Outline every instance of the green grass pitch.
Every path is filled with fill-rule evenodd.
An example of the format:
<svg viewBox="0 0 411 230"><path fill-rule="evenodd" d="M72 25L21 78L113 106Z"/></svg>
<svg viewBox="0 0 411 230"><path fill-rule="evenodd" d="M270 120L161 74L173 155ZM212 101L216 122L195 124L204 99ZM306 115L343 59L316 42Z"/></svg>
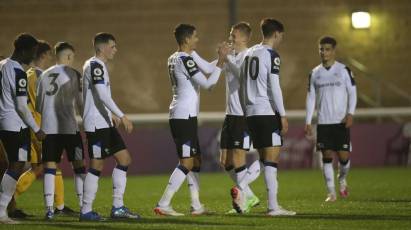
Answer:
<svg viewBox="0 0 411 230"><path fill-rule="evenodd" d="M18 199L18 206L34 216L18 225L0 225L0 229L94 229L192 229L328 229L411 229L411 168L389 168L361 169L353 168L349 176L350 198L330 204L323 203L326 194L322 175L320 170L285 170L279 172L279 201L282 206L297 212L297 216L291 217L265 217L266 205L266 193L262 175L252 184L252 188L262 201L260 205L252 210L250 214L240 215L225 215L224 213L232 207L228 189L233 185L227 175L223 173L201 174L201 199L208 209L216 213L212 215L192 217L188 215L190 206L190 200L187 185L183 185L179 192L174 198L172 204L177 211L184 212L188 216L176 218L155 216L153 210L167 183L169 175L141 176L129 177L125 197L125 203L133 211L140 213L144 218L139 221L109 221L98 223L90 223L78 222L78 218L70 217L57 217L52 221L44 221L44 212L41 180L36 181L30 189ZM99 189L94 206L95 210L107 217L111 207L111 178L101 178L99 185ZM72 180L68 178L65 182L66 204L71 207L78 209Z"/></svg>

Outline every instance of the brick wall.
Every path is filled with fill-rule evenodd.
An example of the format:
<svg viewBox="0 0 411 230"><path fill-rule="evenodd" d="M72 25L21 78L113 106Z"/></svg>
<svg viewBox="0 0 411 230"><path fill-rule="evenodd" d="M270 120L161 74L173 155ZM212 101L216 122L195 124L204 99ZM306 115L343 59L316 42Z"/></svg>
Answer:
<svg viewBox="0 0 411 230"><path fill-rule="evenodd" d="M114 61L110 64L113 94L120 107L130 113L153 112L167 112L171 96L170 85L166 69L166 59L177 48L171 31L178 22L188 22L196 25L200 36L199 53L211 60L215 55L215 45L228 36L228 0L197 0L193 1L171 0L115 0L84 1L76 0L69 1L57 0L1 0L0 5L0 55L10 55L12 42L16 34L26 31L53 44L58 41L65 40L74 44L77 51L76 68L81 69L82 63L92 55L91 39L95 33L102 31L112 32L117 37L119 51ZM287 109L300 109L304 107L307 74L319 61L317 51L317 39L324 34L335 35L339 42L339 54L342 59L354 58L367 66L372 74L387 81L393 82L408 92L411 85L409 79L411 55L409 51L411 47L410 37L411 2L404 0L391 1L387 0L372 1L354 0L341 1L309 0L305 1L291 0L287 1L271 0L238 0L238 19L248 21L253 25L253 43L260 41L258 25L261 18L269 16L277 18L284 22L286 29L285 41L280 50L283 64L281 78ZM203 92L201 109L208 111L224 111L225 88L222 80L212 93ZM350 26L350 14L353 9L368 9L372 15L372 28L366 31L355 31ZM371 95L373 91L370 81L366 80L362 74L356 73L359 90ZM405 101L385 92L383 100L384 105L409 105Z"/></svg>

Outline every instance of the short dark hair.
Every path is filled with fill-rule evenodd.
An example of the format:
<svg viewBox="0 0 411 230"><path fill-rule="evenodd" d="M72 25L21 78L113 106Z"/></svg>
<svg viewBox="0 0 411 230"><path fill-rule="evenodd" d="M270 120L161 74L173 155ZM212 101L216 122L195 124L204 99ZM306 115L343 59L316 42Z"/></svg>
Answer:
<svg viewBox="0 0 411 230"><path fill-rule="evenodd" d="M246 22L240 22L232 26L232 29L241 31L243 33L247 36L250 37L252 32L252 30L250 24Z"/></svg>
<svg viewBox="0 0 411 230"><path fill-rule="evenodd" d="M38 42L36 38L31 35L27 33L21 33L23 34L19 34L14 41L14 47L16 51L30 50L37 46L38 44Z"/></svg>
<svg viewBox="0 0 411 230"><path fill-rule="evenodd" d="M183 45L185 43L185 39L191 37L196 29L195 26L194 26L190 24L180 24L175 27L174 34L176 40L179 45Z"/></svg>
<svg viewBox="0 0 411 230"><path fill-rule="evenodd" d="M261 30L264 38L271 37L274 33L275 32L284 32L284 26L282 23L275 19L271 18L266 18L261 21Z"/></svg>
<svg viewBox="0 0 411 230"><path fill-rule="evenodd" d="M334 49L337 45L337 43L336 39L330 36L324 36L320 38L319 43L320 45L327 44L331 44Z"/></svg>
<svg viewBox="0 0 411 230"><path fill-rule="evenodd" d="M93 46L95 47L100 44L105 44L109 42L110 40L115 41L116 41L115 37L111 34L106 32L101 32L96 34L93 40Z"/></svg>
<svg viewBox="0 0 411 230"><path fill-rule="evenodd" d="M55 46L54 45L55 54L57 55L63 51L68 49L74 52L75 52L75 49L74 48L70 43L66 42L57 42Z"/></svg>
<svg viewBox="0 0 411 230"><path fill-rule="evenodd" d="M42 40L38 40L38 46L37 51L35 55L35 60L36 60L40 59L42 55L51 50L51 46L46 41Z"/></svg>

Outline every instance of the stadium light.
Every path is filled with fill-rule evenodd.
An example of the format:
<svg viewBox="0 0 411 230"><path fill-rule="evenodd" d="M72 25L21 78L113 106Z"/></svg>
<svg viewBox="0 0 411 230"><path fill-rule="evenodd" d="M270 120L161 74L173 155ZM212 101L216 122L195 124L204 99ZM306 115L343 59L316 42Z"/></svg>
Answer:
<svg viewBox="0 0 411 230"><path fill-rule="evenodd" d="M355 11L357 12L353 12L351 16L351 20L353 28L358 29L367 29L370 27L371 21L371 17L369 12L361 11Z"/></svg>

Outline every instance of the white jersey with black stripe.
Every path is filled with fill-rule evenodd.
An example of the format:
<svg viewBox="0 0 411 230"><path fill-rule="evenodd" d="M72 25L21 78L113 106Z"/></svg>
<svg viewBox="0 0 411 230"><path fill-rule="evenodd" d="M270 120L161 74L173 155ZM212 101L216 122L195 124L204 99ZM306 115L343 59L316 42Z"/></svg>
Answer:
<svg viewBox="0 0 411 230"><path fill-rule="evenodd" d="M240 86L240 75L241 65L245 58L246 50L245 50L237 54L231 54L227 56L228 62L224 65L223 71L225 76L226 86L226 114L229 115L243 116L244 114L243 110L241 106L239 94Z"/></svg>
<svg viewBox="0 0 411 230"><path fill-rule="evenodd" d="M16 61L9 58L0 61L0 87L1 91L0 98L0 130L12 131L17 132L29 126L33 131L37 132L39 128L27 106L28 97L27 82L27 76L22 66Z"/></svg>
<svg viewBox="0 0 411 230"><path fill-rule="evenodd" d="M112 113L119 117L123 117L124 115L114 102L111 95L110 79L106 65L103 61L96 57L92 57L86 61L83 67L83 95L84 105L83 120L85 131L89 132L93 132L98 129L113 127L112 117Z"/></svg>
<svg viewBox="0 0 411 230"><path fill-rule="evenodd" d="M265 115L275 115L277 110L282 117L286 115L284 107L282 93L279 82L280 60L278 53L269 46L262 44L257 44L247 50L244 60L241 67L241 75L244 93L243 91L244 96L243 101L246 112L246 116Z"/></svg>
<svg viewBox="0 0 411 230"><path fill-rule="evenodd" d="M169 107L169 119L187 119L190 117L195 117L199 114L200 87L206 89L211 89L218 81L221 71L220 67L213 67L212 72L209 78L205 77L201 70L201 66L198 66L196 62L188 53L182 52L176 52L168 58L168 70L172 88L172 100Z"/></svg>
<svg viewBox="0 0 411 230"><path fill-rule="evenodd" d="M75 134L79 131L75 115L76 107L81 107L82 100L81 89L81 77L80 73L70 67L65 65L57 64L44 71L40 77L38 82L36 100L36 109L41 115L41 129L47 134Z"/></svg>
<svg viewBox="0 0 411 230"><path fill-rule="evenodd" d="M307 112L306 123L311 125L311 122L315 107L317 108L318 120L318 124L338 124L343 122L343 120L348 113L354 114L357 100L355 80L351 71L348 67L341 63L336 61L333 65L328 68L326 68L321 64L313 69L309 76L309 82L306 106Z"/></svg>

